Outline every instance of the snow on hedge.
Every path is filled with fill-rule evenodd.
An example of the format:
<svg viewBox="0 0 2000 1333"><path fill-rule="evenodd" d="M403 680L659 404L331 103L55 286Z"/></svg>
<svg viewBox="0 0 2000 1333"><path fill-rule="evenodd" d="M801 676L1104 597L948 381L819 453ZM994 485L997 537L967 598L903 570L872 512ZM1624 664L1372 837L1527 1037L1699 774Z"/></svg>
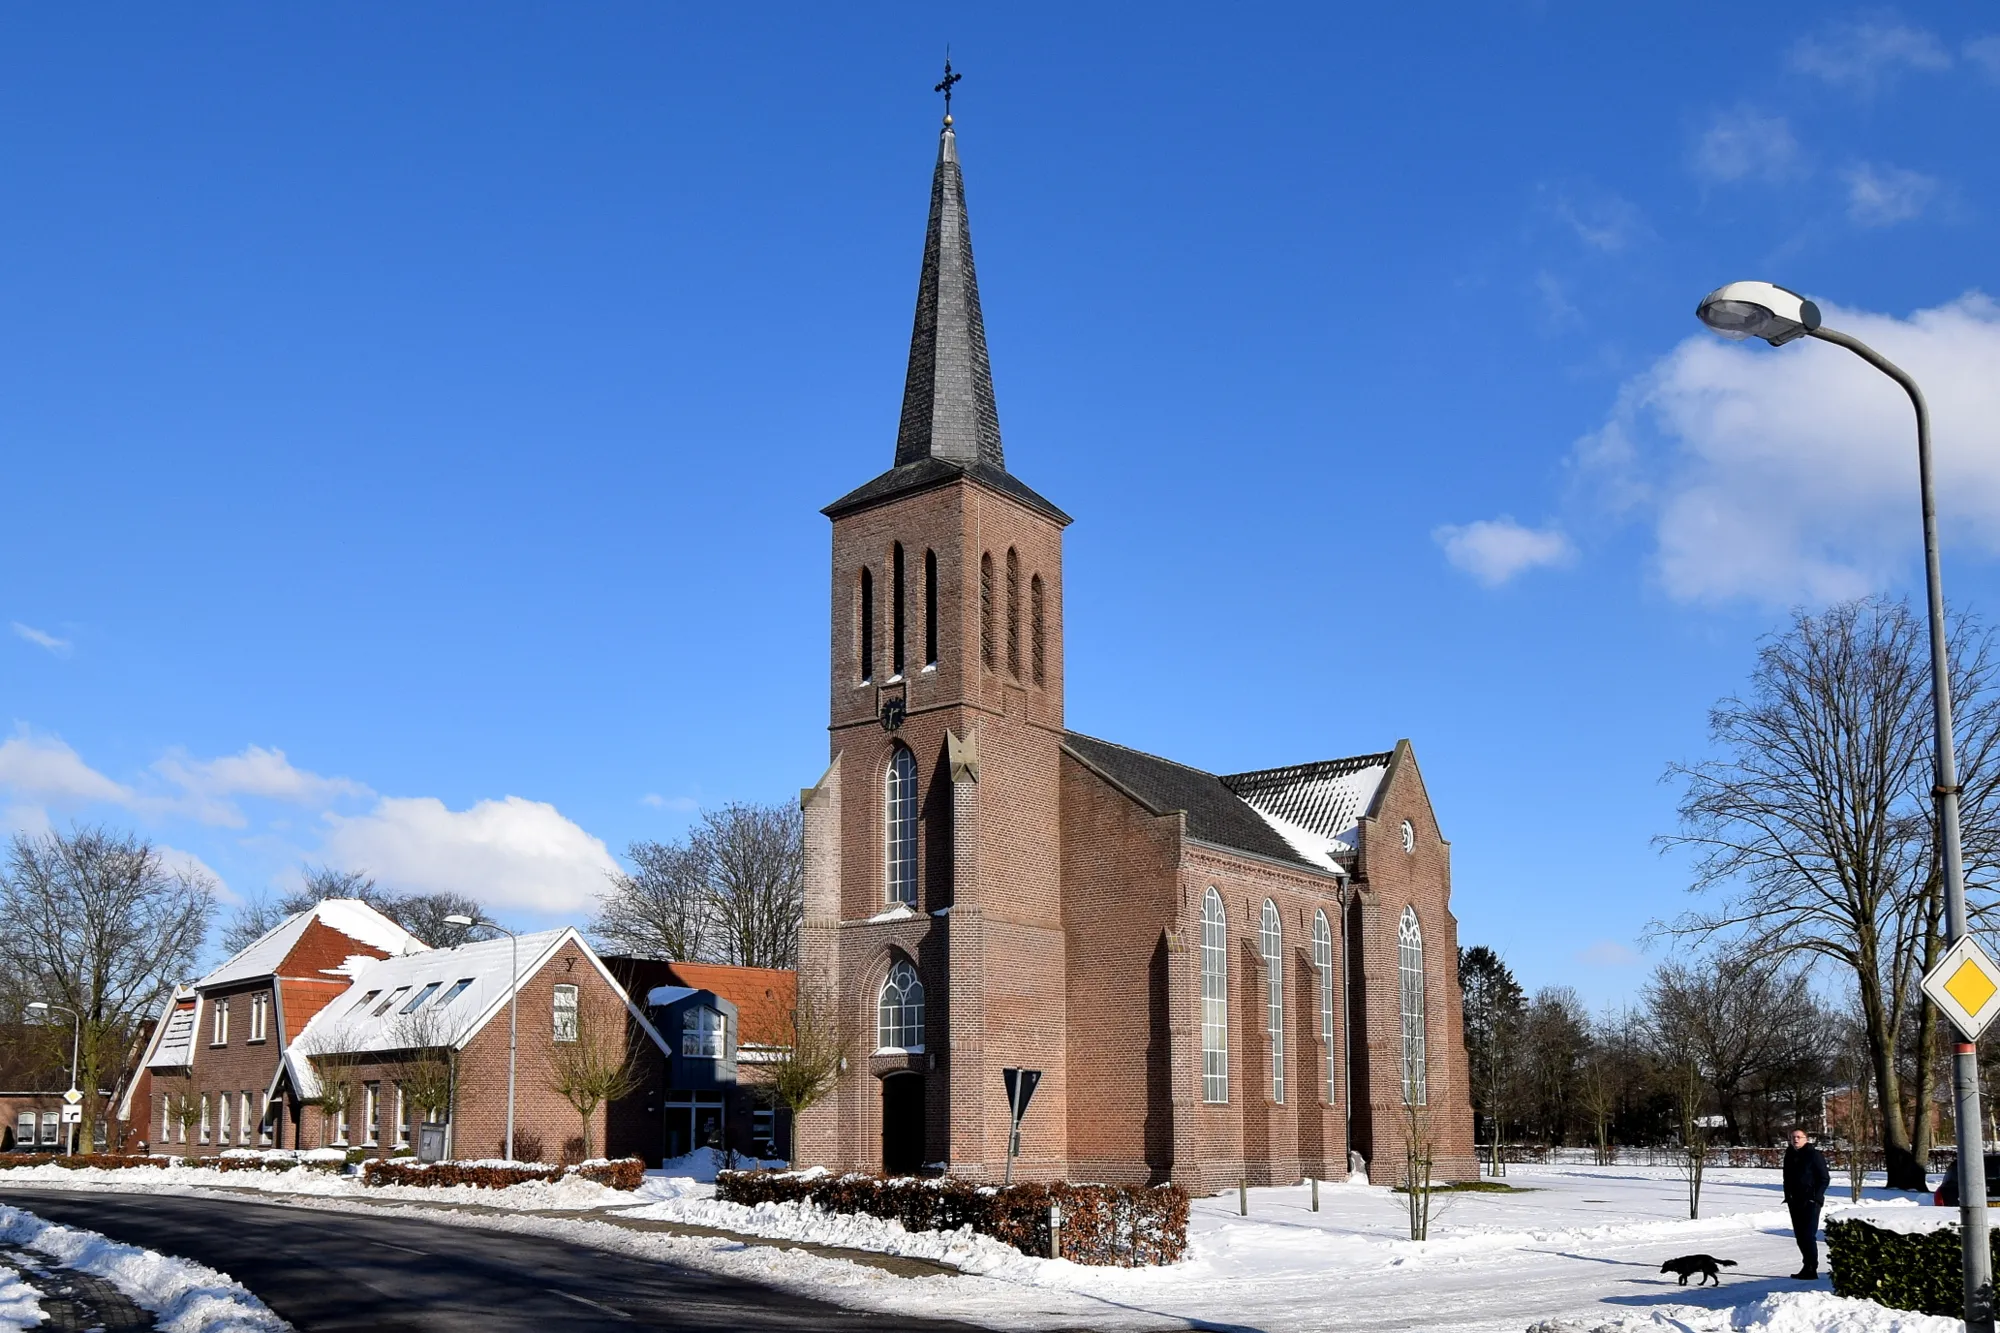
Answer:
<svg viewBox="0 0 2000 1333"><path fill-rule="evenodd" d="M292 1327L226 1274L186 1260L116 1242L94 1232L47 1222L31 1213L0 1204L0 1240L48 1254L58 1265L105 1279L136 1304L156 1315L156 1328L163 1333L285 1333Z"/></svg>

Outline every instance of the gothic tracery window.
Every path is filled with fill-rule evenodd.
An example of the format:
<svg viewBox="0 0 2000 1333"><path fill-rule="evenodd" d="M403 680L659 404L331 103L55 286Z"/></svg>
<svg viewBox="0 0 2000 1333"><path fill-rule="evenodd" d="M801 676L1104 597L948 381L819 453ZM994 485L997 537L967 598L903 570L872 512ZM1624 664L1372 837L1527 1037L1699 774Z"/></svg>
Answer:
<svg viewBox="0 0 2000 1333"><path fill-rule="evenodd" d="M917 768L915 758L908 748L899 744L893 748L884 782L886 901L914 906L916 900L917 826Z"/></svg>
<svg viewBox="0 0 2000 1333"><path fill-rule="evenodd" d="M1283 997L1284 993L1282 927L1278 912L1273 902L1267 898L1263 906L1260 928L1260 942L1266 977L1267 1001L1267 1023L1270 1046L1271 1070L1271 1099L1282 1105L1285 1097Z"/></svg>
<svg viewBox="0 0 2000 1333"><path fill-rule="evenodd" d="M1228 1099L1227 971L1226 919L1219 894L1211 886L1204 895L1200 940L1202 1012L1203 1100L1210 1103L1226 1103Z"/></svg>
<svg viewBox="0 0 2000 1333"><path fill-rule="evenodd" d="M924 1048L924 988L913 966L906 959L898 958L890 969L878 997L878 1049L922 1052Z"/></svg>
<svg viewBox="0 0 2000 1333"><path fill-rule="evenodd" d="M1312 935L1313 962L1317 978L1320 1037L1323 1047L1325 1101L1333 1103L1336 1093L1336 1064L1334 1038L1334 977L1332 939L1328 918L1323 910L1315 913Z"/></svg>
<svg viewBox="0 0 2000 1333"><path fill-rule="evenodd" d="M1406 1106L1424 1106L1427 1102L1425 986L1423 943L1419 922L1413 907L1406 907L1399 926L1398 954L1402 1047L1403 1096Z"/></svg>

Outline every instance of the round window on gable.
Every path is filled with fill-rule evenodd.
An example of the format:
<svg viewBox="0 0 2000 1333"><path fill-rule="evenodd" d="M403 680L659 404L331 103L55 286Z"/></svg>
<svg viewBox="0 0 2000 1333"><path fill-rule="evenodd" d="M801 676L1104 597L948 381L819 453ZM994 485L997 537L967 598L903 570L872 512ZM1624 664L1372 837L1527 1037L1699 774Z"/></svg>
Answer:
<svg viewBox="0 0 2000 1333"><path fill-rule="evenodd" d="M1415 844L1415 832L1412 824L1408 819L1401 822L1401 838L1403 850L1407 853L1413 853Z"/></svg>

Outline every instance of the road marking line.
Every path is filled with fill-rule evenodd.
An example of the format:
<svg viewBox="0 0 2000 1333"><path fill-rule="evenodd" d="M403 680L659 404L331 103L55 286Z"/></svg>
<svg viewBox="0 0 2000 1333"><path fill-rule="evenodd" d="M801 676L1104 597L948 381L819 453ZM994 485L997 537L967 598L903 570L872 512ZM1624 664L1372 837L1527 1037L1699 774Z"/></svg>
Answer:
<svg viewBox="0 0 2000 1333"><path fill-rule="evenodd" d="M627 1313L596 1301L555 1288L548 1288L550 1293L571 1301L583 1304L623 1319L631 1320L633 1316Z"/></svg>

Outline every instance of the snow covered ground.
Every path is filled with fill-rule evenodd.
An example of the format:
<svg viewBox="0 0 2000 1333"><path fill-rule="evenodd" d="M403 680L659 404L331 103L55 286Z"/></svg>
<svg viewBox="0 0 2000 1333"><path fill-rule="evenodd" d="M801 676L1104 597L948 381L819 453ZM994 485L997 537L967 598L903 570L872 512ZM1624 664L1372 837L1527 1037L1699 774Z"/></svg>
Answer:
<svg viewBox="0 0 2000 1333"><path fill-rule="evenodd" d="M139 1307L155 1314L160 1333L289 1333L290 1327L229 1276L192 1262L112 1241L92 1231L53 1224L22 1210L0 1204L0 1241L48 1255L53 1267L72 1269L107 1280ZM10 1271L0 1287L0 1330L26 1329L42 1322L41 1307L32 1290Z"/></svg>
<svg viewBox="0 0 2000 1333"><path fill-rule="evenodd" d="M1521 1193L1452 1195L1441 1199L1429 1242L1408 1242L1404 1201L1386 1189L1357 1184L1321 1185L1321 1211L1310 1211L1307 1186L1250 1190L1250 1216L1238 1217L1235 1192L1195 1201L1190 1259L1166 1269L1103 1269L1032 1258L971 1233L905 1233L896 1224L785 1205L740 1206L716 1201L703 1163L687 1162L688 1175L651 1174L635 1195L576 1180L509 1190L363 1188L359 1182L301 1173L16 1170L0 1180L205 1193L216 1184L291 1193L303 1184L313 1206L339 1207L342 1194L398 1204L453 1224L534 1232L723 1271L868 1309L959 1317L998 1328L1211 1328L1266 1331L1443 1329L1543 1333L1717 1333L1735 1328L1780 1333L1946 1333L1960 1325L1833 1298L1826 1285L1792 1282L1798 1261L1775 1170L1717 1169L1708 1172L1700 1221L1686 1218L1685 1185L1671 1168L1515 1165L1507 1178ZM535 1215L554 1208L704 1225L743 1233L936 1259L959 1267L964 1275L911 1279L795 1251L625 1229L585 1220ZM1907 1226L1953 1221L1956 1215L1874 1187L1862 1205L1848 1206L1843 1180L1828 1212ZM1693 1251L1736 1260L1719 1288L1682 1287L1658 1271L1661 1261ZM440 1213L425 1203L470 1202L511 1210L503 1217Z"/></svg>

